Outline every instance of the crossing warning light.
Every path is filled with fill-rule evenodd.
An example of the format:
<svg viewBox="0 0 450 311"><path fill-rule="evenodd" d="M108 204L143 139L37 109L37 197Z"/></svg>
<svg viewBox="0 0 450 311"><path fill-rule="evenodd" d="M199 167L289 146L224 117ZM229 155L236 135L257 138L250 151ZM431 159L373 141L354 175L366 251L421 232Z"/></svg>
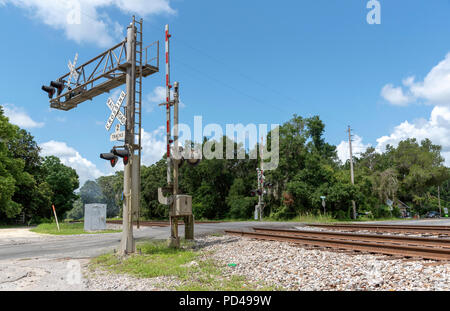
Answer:
<svg viewBox="0 0 450 311"><path fill-rule="evenodd" d="M103 159L110 161L112 167L115 167L116 163L117 165L118 157L116 156L112 153L102 153L101 155L100 153L100 158Z"/></svg>
<svg viewBox="0 0 450 311"><path fill-rule="evenodd" d="M50 85L55 88L56 88L57 92L57 96L60 96L65 87L64 81L59 81L59 80L57 81L51 81Z"/></svg>
<svg viewBox="0 0 450 311"><path fill-rule="evenodd" d="M48 93L49 98L52 99L56 91L54 87L44 86L42 86L42 90Z"/></svg>
<svg viewBox="0 0 450 311"><path fill-rule="evenodd" d="M112 153L116 156L123 158L123 161L124 165L127 165L129 161L130 153L128 149L126 148L122 150L114 149L113 148Z"/></svg>

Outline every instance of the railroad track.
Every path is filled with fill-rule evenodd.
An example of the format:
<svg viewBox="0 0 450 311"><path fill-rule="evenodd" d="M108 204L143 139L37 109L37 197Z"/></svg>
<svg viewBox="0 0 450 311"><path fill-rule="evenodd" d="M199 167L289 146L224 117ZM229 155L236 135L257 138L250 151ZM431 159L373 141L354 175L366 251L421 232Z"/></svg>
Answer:
<svg viewBox="0 0 450 311"><path fill-rule="evenodd" d="M167 227L170 225L168 221L141 221L139 222L140 226L150 226L163 227ZM199 224L216 223L220 223L220 221L211 221L205 222L199 221L195 221L195 224ZM108 220L107 223L114 224L122 224L122 220ZM178 224L180 225L184 225L184 223L183 221L179 221ZM135 221L132 223L135 225L138 223Z"/></svg>
<svg viewBox="0 0 450 311"><path fill-rule="evenodd" d="M294 230L259 228L254 228L253 232L228 230L224 232L231 235L243 236L262 240L266 240L290 242L309 246L329 248L333 249L366 252L405 257L416 257L425 259L450 261L450 239L431 238L399 236L393 236L336 232Z"/></svg>
<svg viewBox="0 0 450 311"><path fill-rule="evenodd" d="M383 232L410 233L417 234L425 233L435 235L446 235L450 236L450 226L426 226L414 225L415 226L408 225L394 225L372 224L308 224L309 227L313 227L324 228L334 230L359 231L364 230L368 231Z"/></svg>

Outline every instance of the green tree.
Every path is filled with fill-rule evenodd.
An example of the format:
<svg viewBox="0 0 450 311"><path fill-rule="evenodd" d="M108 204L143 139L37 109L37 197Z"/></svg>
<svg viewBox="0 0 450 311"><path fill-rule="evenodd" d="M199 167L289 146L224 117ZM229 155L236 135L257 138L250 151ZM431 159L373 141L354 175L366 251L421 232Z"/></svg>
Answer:
<svg viewBox="0 0 450 311"><path fill-rule="evenodd" d="M43 176L45 176L45 182L49 185L52 192L52 202L59 213L62 214L72 209L73 202L79 197L74 192L79 186L78 175L74 169L66 166L56 157L52 156L45 157L42 166ZM50 209L47 214L49 218L51 215L51 210Z"/></svg>

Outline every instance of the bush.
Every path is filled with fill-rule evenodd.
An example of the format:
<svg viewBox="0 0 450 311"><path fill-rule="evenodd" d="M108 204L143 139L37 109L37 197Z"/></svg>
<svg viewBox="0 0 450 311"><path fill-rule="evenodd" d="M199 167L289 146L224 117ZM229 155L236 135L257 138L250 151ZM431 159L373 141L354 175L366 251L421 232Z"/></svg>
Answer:
<svg viewBox="0 0 450 311"><path fill-rule="evenodd" d="M227 197L227 203L230 207L229 213L229 217L233 219L247 219L251 218L254 210L254 206L256 205L257 198L249 197L237 196Z"/></svg>

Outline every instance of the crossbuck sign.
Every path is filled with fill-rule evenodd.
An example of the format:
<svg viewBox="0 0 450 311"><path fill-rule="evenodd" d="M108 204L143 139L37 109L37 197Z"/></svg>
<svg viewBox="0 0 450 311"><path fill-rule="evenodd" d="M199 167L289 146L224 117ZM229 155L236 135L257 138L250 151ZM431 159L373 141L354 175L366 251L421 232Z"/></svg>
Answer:
<svg viewBox="0 0 450 311"><path fill-rule="evenodd" d="M107 131L109 131L116 118L120 122L121 126L126 124L126 118L124 114L120 111L120 108L126 96L126 93L122 91L118 100L116 104L115 105L113 101L110 97L107 102L107 105L111 111L111 115L108 119L105 127Z"/></svg>

